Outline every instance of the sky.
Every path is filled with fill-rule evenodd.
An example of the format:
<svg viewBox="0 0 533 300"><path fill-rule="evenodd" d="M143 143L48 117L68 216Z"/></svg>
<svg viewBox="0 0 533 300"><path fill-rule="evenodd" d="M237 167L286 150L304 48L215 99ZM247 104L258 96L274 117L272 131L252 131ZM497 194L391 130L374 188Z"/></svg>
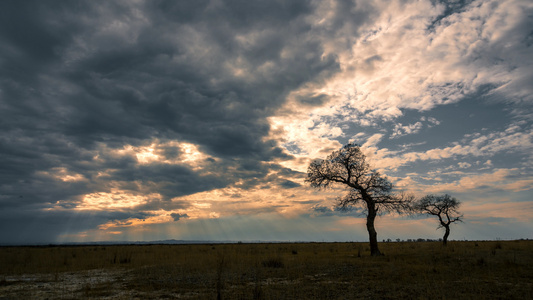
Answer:
<svg viewBox="0 0 533 300"><path fill-rule="evenodd" d="M452 225L450 240L518 239L533 236L533 1L507 0L274 1L217 0L193 1L6 1L0 1L0 244L29 244L103 241L209 240L256 241L368 241L364 214L335 210L335 200L346 191L340 186L318 191L305 182L309 162L323 158L350 142L360 144L372 167L385 175L398 189L418 196L447 193L460 200L465 222ZM375 220L379 239L442 238L436 218L384 215Z"/></svg>

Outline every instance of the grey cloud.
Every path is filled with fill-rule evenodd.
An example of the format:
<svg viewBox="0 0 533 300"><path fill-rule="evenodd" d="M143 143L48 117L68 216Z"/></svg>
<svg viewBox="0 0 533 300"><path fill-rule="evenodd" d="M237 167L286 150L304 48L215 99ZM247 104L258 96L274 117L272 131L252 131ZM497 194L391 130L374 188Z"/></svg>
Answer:
<svg viewBox="0 0 533 300"><path fill-rule="evenodd" d="M175 221L179 221L181 219L188 218L190 217L186 214L172 213L171 212L171 216L174 220Z"/></svg>
<svg viewBox="0 0 533 300"><path fill-rule="evenodd" d="M314 205L316 206L311 207L311 210L316 213L323 215L325 214L330 215L333 210L332 208L324 206L318 205Z"/></svg>
<svg viewBox="0 0 533 300"><path fill-rule="evenodd" d="M469 217L468 220L471 223L481 223L485 224L492 223L514 223L518 221L516 218L498 217Z"/></svg>
<svg viewBox="0 0 533 300"><path fill-rule="evenodd" d="M326 100L327 102L327 96L322 94L320 95L309 94L306 94L302 95L296 96L296 99L299 103L311 106L317 106L322 105Z"/></svg>
<svg viewBox="0 0 533 300"><path fill-rule="evenodd" d="M154 164L134 167L134 168L118 170L112 173L109 179L118 181L125 182L124 189L136 189L139 185L131 186L127 185L131 182L142 182L148 185L153 184L153 192L159 193L168 199L174 197L182 196L212 189L225 187L232 182L233 178L224 178L222 174L210 175L205 175L195 172L186 166L178 165Z"/></svg>
<svg viewBox="0 0 533 300"><path fill-rule="evenodd" d="M377 63L383 61L383 58L379 55L374 55L364 60L364 64L367 69L370 70L374 70Z"/></svg>
<svg viewBox="0 0 533 300"><path fill-rule="evenodd" d="M282 187L288 189L299 187L301 186L300 184L289 180L285 180L279 184Z"/></svg>
<svg viewBox="0 0 533 300"><path fill-rule="evenodd" d="M316 204L310 208L311 214L309 214L313 217L321 217L342 216L346 216L349 212L356 211L357 213L361 212L359 208L352 208L344 209L344 210L335 206L331 207L324 206L320 204Z"/></svg>
<svg viewBox="0 0 533 300"><path fill-rule="evenodd" d="M442 5L444 9L442 13L438 16L429 24L428 29L430 31L435 29L435 27L441 24L445 18L455 13L458 13L464 10L467 6L473 2L473 0L460 0L456 1L442 0L434 0L432 2L438 5Z"/></svg>

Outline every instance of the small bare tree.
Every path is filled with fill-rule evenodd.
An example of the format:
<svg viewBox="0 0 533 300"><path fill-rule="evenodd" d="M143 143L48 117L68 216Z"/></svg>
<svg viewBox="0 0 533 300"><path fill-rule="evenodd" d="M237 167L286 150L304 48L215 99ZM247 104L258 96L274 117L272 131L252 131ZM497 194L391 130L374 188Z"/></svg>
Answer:
<svg viewBox="0 0 533 300"><path fill-rule="evenodd" d="M344 209L354 206L361 206L366 212L367 221L366 225L369 235L371 254L373 256L381 255L378 246L377 233L374 224L377 213L394 212L402 213L410 210L414 197L401 193L393 193L394 185L378 172L371 169L369 165L366 161L366 157L361 151L360 146L353 144L348 144L339 150L333 152L324 160L315 160L309 165L306 180L312 187L321 188L326 188L333 184L344 186L348 189L346 195L338 199L337 206Z"/></svg>
<svg viewBox="0 0 533 300"><path fill-rule="evenodd" d="M414 206L415 211L425 214L437 216L439 220L439 224L438 229L444 227L445 229L445 233L443 239L443 245L446 246L448 237L450 233L450 225L455 222L462 222L463 215L459 214L458 209L461 203L461 202L447 194L439 196L435 195L428 195L422 198L415 203Z"/></svg>

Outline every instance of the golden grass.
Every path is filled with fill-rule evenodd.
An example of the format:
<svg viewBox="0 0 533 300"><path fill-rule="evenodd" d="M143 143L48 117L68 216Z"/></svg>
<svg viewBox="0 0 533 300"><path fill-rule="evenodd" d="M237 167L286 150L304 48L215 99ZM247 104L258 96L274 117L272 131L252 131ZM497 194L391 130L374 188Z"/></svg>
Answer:
<svg viewBox="0 0 533 300"><path fill-rule="evenodd" d="M197 245L91 246L69 247L0 247L0 297L12 298L115 299L147 298L232 299L466 299L533 299L533 241L495 241L491 242L451 242L444 249L439 242L381 243L380 247L385 256L371 258L367 243L235 244Z"/></svg>

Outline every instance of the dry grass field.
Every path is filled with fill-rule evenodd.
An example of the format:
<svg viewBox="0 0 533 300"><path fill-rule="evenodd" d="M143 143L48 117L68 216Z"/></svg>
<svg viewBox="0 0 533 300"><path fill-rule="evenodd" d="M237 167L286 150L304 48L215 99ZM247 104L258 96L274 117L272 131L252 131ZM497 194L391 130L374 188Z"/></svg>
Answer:
<svg viewBox="0 0 533 300"><path fill-rule="evenodd" d="M415 242L379 243L384 256L371 258L367 243L225 244L205 245L150 245L51 247L0 247L0 299L244 299L533 299L533 241L494 241L490 242L452 242L444 249L439 242Z"/></svg>

